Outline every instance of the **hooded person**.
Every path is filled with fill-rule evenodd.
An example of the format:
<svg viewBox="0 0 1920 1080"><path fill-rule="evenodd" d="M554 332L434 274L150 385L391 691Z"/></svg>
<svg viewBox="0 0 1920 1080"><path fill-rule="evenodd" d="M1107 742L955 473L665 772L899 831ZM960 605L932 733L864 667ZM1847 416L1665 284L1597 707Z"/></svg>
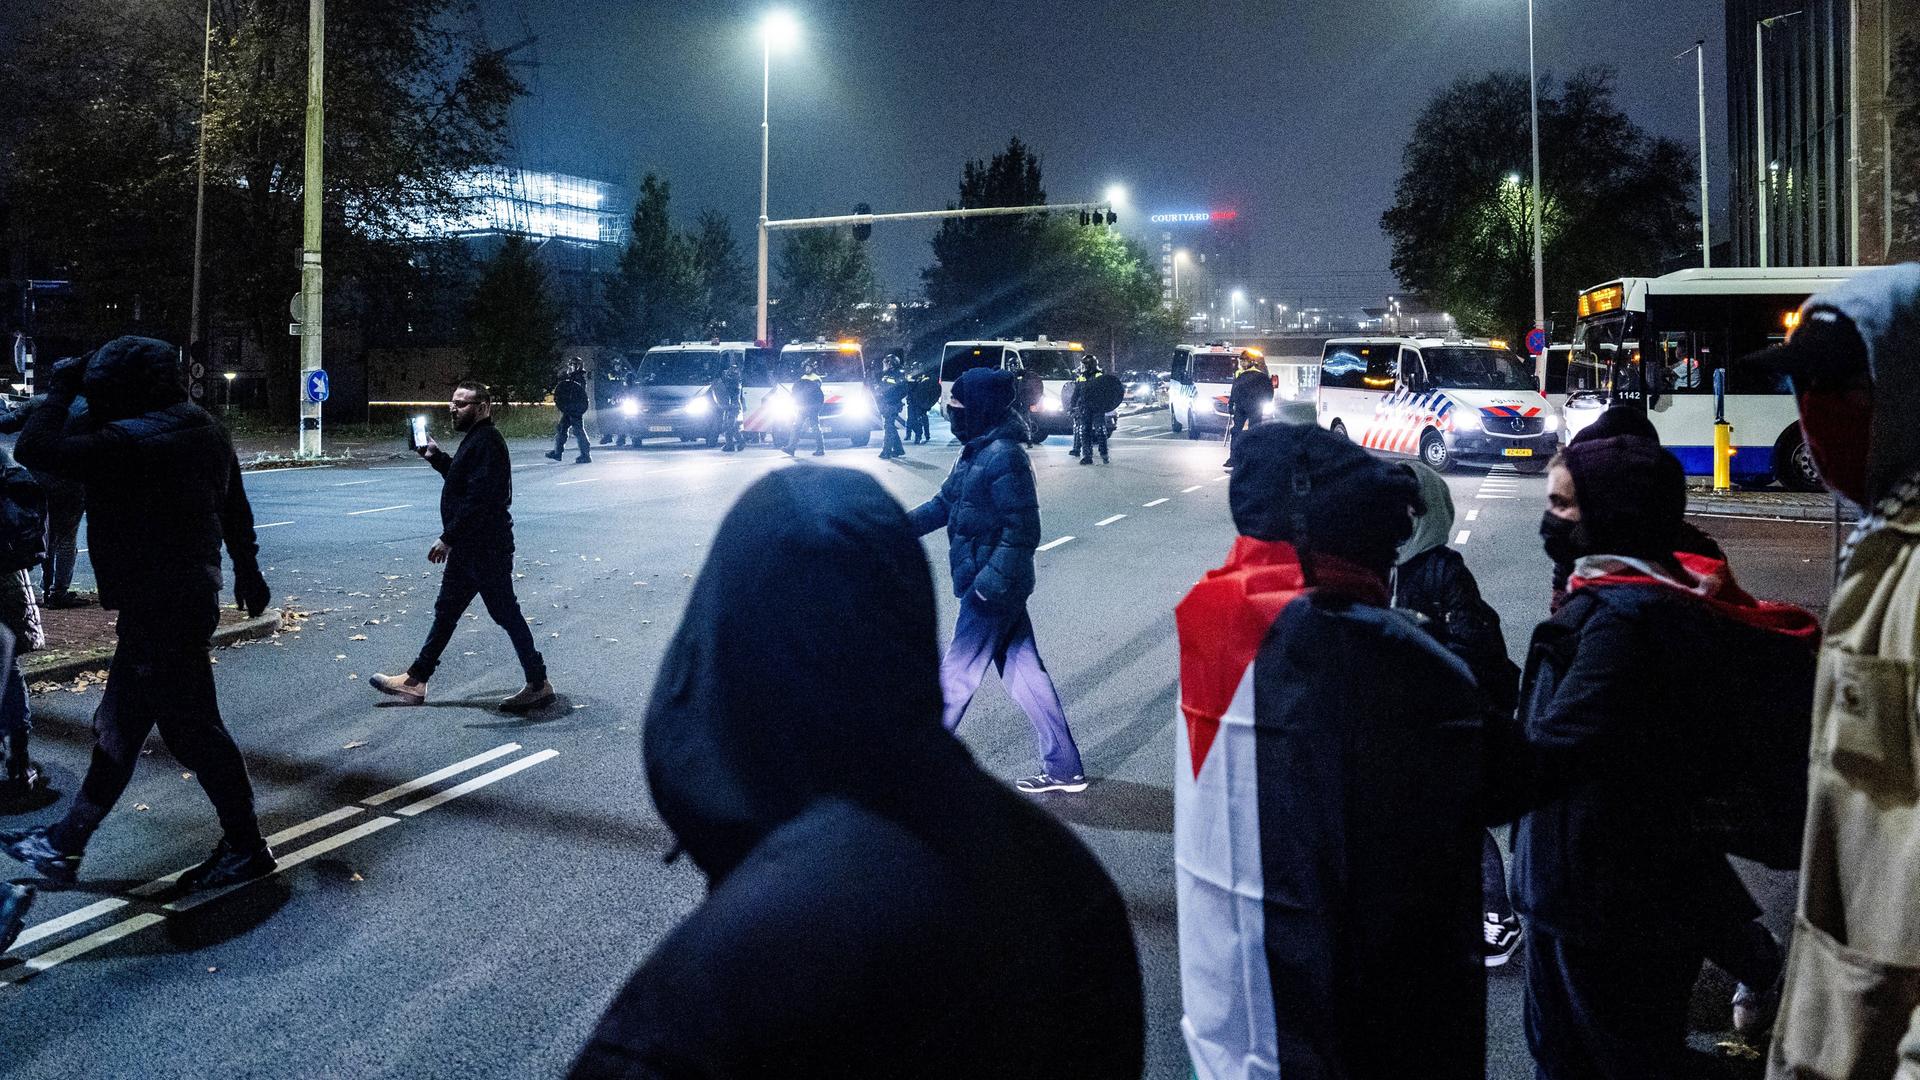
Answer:
<svg viewBox="0 0 1920 1080"><path fill-rule="evenodd" d="M1237 536L1225 565L1208 573L1177 606L1182 721L1176 725L1174 841L1184 1037L1200 1079L1275 1077L1484 1077L1485 1002L1480 920L1482 705L1466 666L1405 617L1388 609L1387 578L1419 495L1411 475L1312 425L1261 425L1242 435L1228 495Z"/></svg>
<svg viewBox="0 0 1920 1080"><path fill-rule="evenodd" d="M1514 866L1514 902L1528 929L1526 1034L1541 1080L1652 1080L1691 1075L1686 1048L1688 1007L1703 960L1710 956L1743 984L1767 987L1778 977L1778 955L1755 920L1759 910L1726 858L1730 853L1780 866L1794 861L1806 784L1806 712L1810 704L1818 622L1802 609L1756 600L1738 587L1724 561L1674 550L1685 509L1685 480L1679 461L1644 436L1622 434L1570 444L1548 468L1549 507L1541 525L1550 557L1571 563L1570 597L1533 633L1522 678Z"/></svg>
<svg viewBox="0 0 1920 1080"><path fill-rule="evenodd" d="M17 441L16 456L27 467L78 479L87 490L90 552L102 607L117 610L117 644L104 693L93 720L96 739L89 768L73 805L57 824L0 834L0 847L51 881L72 882L86 844L129 783L147 736L157 726L171 753L206 791L224 832L211 857L181 877L184 887L217 887L265 875L276 867L255 816L251 786L238 748L221 719L207 652L219 618L222 544L232 560L237 601L254 617L266 610L271 595L258 567L258 545L237 459L226 432L210 414L185 399L173 345L147 338L121 336L88 357L61 361L50 374L47 396L29 418ZM69 428L69 414L77 395L84 393L90 409L87 423Z"/></svg>
<svg viewBox="0 0 1920 1080"><path fill-rule="evenodd" d="M932 575L900 507L875 480L847 469L778 472L755 483L725 517L658 674L644 728L647 783L664 823L709 881L707 899L659 945L614 1000L573 1069L574 1078L791 1076L1135 1079L1143 1072L1144 1028L1141 976L1121 896L1096 859L1062 825L985 774L942 725ZM845 655L870 659L870 677L851 681L839 675Z"/></svg>
<svg viewBox="0 0 1920 1080"><path fill-rule="evenodd" d="M1015 375L985 368L965 372L953 385L952 427L963 449L939 491L909 514L916 537L945 527L948 532L951 579L960 610L941 672L947 730L956 730L990 664L999 671L1004 687L1022 708L1033 727L1043 772L1015 781L1018 789L1030 793L1083 791L1089 785L1060 698L1040 656L1026 604L1035 587L1034 554L1040 539L1039 507L1032 469L1024 444L1031 437Z"/></svg>
<svg viewBox="0 0 1920 1080"><path fill-rule="evenodd" d="M1230 468L1235 464L1234 441L1249 428L1265 420L1274 398L1274 387L1272 379L1260 358L1243 355L1229 389L1228 402L1232 420L1227 439L1229 455L1224 467Z"/></svg>
<svg viewBox="0 0 1920 1080"><path fill-rule="evenodd" d="M1769 1076L1778 1080L1920 1076L1920 750L1915 750L1915 672L1920 669L1920 428L1920 263L1871 270L1808 301L1786 346L1747 360L1791 375L1803 433L1826 485L1864 510L1847 543L1828 615L1813 710L1812 769L1796 922L1783 999L1769 1058Z"/></svg>

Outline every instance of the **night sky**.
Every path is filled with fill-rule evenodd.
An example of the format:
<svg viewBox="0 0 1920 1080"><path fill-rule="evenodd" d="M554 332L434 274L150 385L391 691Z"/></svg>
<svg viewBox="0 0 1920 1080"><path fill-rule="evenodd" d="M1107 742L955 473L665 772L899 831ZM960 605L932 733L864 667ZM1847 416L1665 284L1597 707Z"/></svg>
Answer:
<svg viewBox="0 0 1920 1080"><path fill-rule="evenodd" d="M1146 211L1236 208L1254 229L1255 294L1318 293L1324 301L1367 302L1394 289L1378 218L1390 201L1410 123L1431 92L1455 77L1526 66L1526 0L1378 0L1366 2L1168 4L1121 0L1092 3L791 0L805 35L797 51L773 59L772 217L845 212L862 200L879 210L936 209L954 197L963 158L989 155L1015 133L1040 151L1050 202L1098 197L1108 182L1126 184L1136 205L1122 226L1141 236ZM486 33L498 45L537 33L540 42L520 54L541 66L519 69L531 92L515 113L514 135L521 162L633 183L651 169L671 179L677 218L711 207L731 215L749 247L757 205L760 56L754 25L768 5L697 1L480 0ZM1540 72L1557 75L1594 62L1616 67L1620 104L1641 127L1696 145L1694 64L1671 56L1706 38L1709 140L1716 220L1723 220L1726 194L1722 5L1696 0L1540 1L1536 9ZM916 291L931 227L880 226L872 240L882 283L891 296ZM1578 153L1577 147L1542 146L1543 155Z"/></svg>

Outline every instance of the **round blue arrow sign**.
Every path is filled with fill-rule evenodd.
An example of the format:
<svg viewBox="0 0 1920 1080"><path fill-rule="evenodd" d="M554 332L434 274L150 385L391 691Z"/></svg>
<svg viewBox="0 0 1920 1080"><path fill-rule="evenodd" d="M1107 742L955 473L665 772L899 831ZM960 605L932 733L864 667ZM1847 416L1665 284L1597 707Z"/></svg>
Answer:
<svg viewBox="0 0 1920 1080"><path fill-rule="evenodd" d="M330 391L329 378L327 372L323 370L315 370L306 373L304 381L304 388L307 401L314 403L321 403L328 399Z"/></svg>

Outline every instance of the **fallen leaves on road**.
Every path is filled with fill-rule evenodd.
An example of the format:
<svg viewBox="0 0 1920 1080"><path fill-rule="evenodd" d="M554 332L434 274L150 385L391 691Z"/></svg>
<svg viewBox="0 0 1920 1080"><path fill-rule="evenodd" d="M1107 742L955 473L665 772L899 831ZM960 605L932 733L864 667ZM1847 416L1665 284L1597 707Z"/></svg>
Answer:
<svg viewBox="0 0 1920 1080"><path fill-rule="evenodd" d="M333 658L337 661L345 660L349 657L345 654L335 654L337 655Z"/></svg>
<svg viewBox="0 0 1920 1080"><path fill-rule="evenodd" d="M347 677L350 680L357 680L357 673L349 673Z"/></svg>
<svg viewBox="0 0 1920 1080"><path fill-rule="evenodd" d="M145 812L150 809L149 805L144 803L136 803L133 809L137 812Z"/></svg>
<svg viewBox="0 0 1920 1080"><path fill-rule="evenodd" d="M357 634L350 636L348 640L353 641L363 641L368 640L367 635L363 634Z"/></svg>
<svg viewBox="0 0 1920 1080"><path fill-rule="evenodd" d="M367 745L367 742L363 740L353 740L343 744L342 749L355 749Z"/></svg>
<svg viewBox="0 0 1920 1080"><path fill-rule="evenodd" d="M364 877L357 871L352 873L349 879L350 881L355 883L364 882Z"/></svg>

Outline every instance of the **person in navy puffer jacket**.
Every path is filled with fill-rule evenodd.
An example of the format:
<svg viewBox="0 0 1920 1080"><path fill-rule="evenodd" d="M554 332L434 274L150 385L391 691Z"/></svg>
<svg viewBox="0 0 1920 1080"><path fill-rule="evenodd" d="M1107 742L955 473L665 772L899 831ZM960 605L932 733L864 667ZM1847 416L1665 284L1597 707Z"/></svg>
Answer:
<svg viewBox="0 0 1920 1080"><path fill-rule="evenodd" d="M1026 603L1035 586L1034 554L1040 537L1037 493L1025 446L1028 435L1025 419L1013 408L1017 394L1015 378L1008 372L980 369L964 373L952 387L952 427L965 446L938 493L910 513L916 536L947 527L954 594L961 602L954 635L941 667L947 729L956 729L990 662L997 668L1009 693L1022 706L1035 730L1044 772L1015 783L1023 792L1083 791L1088 783L1058 695L1038 651Z"/></svg>

